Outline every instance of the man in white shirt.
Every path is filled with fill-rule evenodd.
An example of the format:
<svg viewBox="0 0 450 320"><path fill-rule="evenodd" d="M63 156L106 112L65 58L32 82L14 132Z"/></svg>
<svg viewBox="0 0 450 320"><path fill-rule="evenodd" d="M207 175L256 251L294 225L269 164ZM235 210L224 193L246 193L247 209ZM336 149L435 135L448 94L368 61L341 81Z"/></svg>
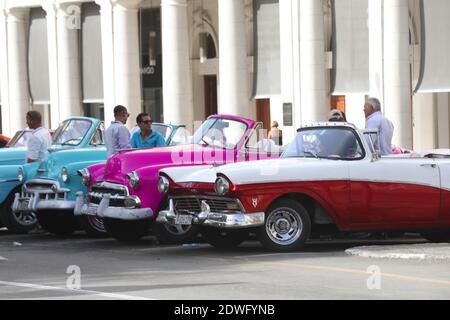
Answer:
<svg viewBox="0 0 450 320"><path fill-rule="evenodd" d="M375 98L369 98L364 106L364 111L366 118L366 129L378 129L380 139L379 144L380 150L382 155L388 155L392 154L392 140L394 129L392 122L384 116L381 112L381 104L379 100Z"/></svg>
<svg viewBox="0 0 450 320"><path fill-rule="evenodd" d="M107 156L109 157L118 151L131 148L130 141L130 133L125 125L130 115L127 110L124 106L119 105L114 108L114 113L115 121L111 123L111 124L105 132L105 142L107 150Z"/></svg>
<svg viewBox="0 0 450 320"><path fill-rule="evenodd" d="M50 134L48 130L42 127L42 118L41 114L37 111L29 111L26 116L26 122L29 128L33 130L27 145L27 156L26 163L38 162L42 161L48 154L48 150L52 144L52 139Z"/></svg>

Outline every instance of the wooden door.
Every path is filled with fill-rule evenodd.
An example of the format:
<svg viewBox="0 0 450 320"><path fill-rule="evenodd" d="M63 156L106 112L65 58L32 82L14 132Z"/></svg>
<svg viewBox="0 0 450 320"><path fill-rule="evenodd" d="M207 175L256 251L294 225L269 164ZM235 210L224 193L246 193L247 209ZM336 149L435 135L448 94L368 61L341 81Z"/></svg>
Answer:
<svg viewBox="0 0 450 320"><path fill-rule="evenodd" d="M215 75L208 75L204 76L204 86L205 94L204 92L205 106L205 120L208 116L212 115L217 114L218 110L217 93L217 76Z"/></svg>
<svg viewBox="0 0 450 320"><path fill-rule="evenodd" d="M256 120L263 123L263 128L269 132L271 128L270 106L270 99L257 99L256 102L257 118Z"/></svg>

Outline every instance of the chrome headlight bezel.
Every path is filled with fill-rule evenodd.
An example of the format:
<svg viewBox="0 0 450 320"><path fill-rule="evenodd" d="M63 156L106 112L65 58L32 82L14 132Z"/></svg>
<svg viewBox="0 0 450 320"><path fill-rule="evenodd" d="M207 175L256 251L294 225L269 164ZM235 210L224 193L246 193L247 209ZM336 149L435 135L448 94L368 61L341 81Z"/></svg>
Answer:
<svg viewBox="0 0 450 320"><path fill-rule="evenodd" d="M20 166L18 169L18 179L20 183L23 183L25 179L25 177L23 169Z"/></svg>
<svg viewBox="0 0 450 320"><path fill-rule="evenodd" d="M164 176L160 176L158 180L158 191L162 194L164 195L167 194L170 188L170 182L168 178Z"/></svg>
<svg viewBox="0 0 450 320"><path fill-rule="evenodd" d="M138 190L139 184L140 179L138 174L136 174L138 173L134 171L128 174L127 173L127 177L129 181L130 187L136 190L137 188Z"/></svg>
<svg viewBox="0 0 450 320"><path fill-rule="evenodd" d="M63 167L61 171L61 178L64 183L65 183L69 182L70 178L69 177L69 173L67 168L65 167Z"/></svg>
<svg viewBox="0 0 450 320"><path fill-rule="evenodd" d="M84 169L78 170L78 175L81 177L83 185L88 186L90 182L90 173L85 167Z"/></svg>
<svg viewBox="0 0 450 320"><path fill-rule="evenodd" d="M226 195L230 190L230 183L225 177L221 176L219 176L216 180L214 186L215 193L221 196Z"/></svg>

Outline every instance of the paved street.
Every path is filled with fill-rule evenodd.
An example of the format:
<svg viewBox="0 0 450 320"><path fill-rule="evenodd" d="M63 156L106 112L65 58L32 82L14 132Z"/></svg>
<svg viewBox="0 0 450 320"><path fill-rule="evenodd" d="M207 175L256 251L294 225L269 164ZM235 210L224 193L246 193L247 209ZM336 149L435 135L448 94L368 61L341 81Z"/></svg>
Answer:
<svg viewBox="0 0 450 320"><path fill-rule="evenodd" d="M150 237L137 244L123 244L111 239L89 239L83 234L76 234L66 239L59 239L44 233L25 235L10 235L0 229L0 299L134 299L138 298L153 299L221 299L265 299L269 300L288 299L450 299L450 260L390 259L375 259L349 255L345 251L354 247L375 245L390 248L394 245L428 245L424 240L418 239L387 241L322 241L309 243L303 252L284 254L266 252L255 242L249 242L231 252L221 252L205 244L184 246L157 246ZM72 286L81 283L81 289ZM75 276L80 273L80 283Z"/></svg>

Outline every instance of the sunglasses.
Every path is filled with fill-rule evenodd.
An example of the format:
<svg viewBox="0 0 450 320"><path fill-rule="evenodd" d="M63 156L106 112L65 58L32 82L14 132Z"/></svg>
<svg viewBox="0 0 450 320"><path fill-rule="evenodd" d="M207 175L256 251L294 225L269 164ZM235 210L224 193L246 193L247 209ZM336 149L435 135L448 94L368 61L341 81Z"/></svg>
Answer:
<svg viewBox="0 0 450 320"><path fill-rule="evenodd" d="M151 124L154 122L151 120L144 120L146 121L141 121L141 123L146 124Z"/></svg>

